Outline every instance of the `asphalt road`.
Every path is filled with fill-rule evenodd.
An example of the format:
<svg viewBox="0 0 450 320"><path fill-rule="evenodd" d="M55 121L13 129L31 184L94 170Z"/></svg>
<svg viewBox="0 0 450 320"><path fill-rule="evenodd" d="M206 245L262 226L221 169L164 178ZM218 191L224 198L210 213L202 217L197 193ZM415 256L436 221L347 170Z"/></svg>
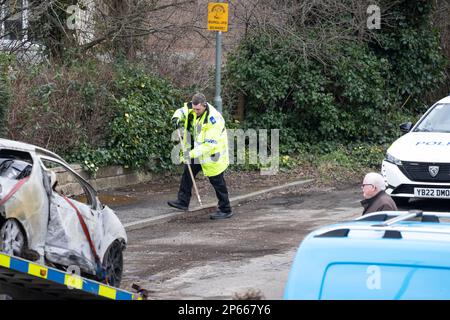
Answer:
<svg viewBox="0 0 450 320"><path fill-rule="evenodd" d="M343 190L325 189L314 189L300 186L262 196L233 208L235 215L230 219L219 221L210 220L207 214L194 216L187 214L140 229L128 232L129 243L124 257L125 267L122 288L131 289L132 283L137 283L150 292L150 299L232 299L247 294L259 295L266 299L282 299L285 284L295 252L301 240L312 230L320 226L357 217L361 214L359 186L349 187ZM149 210L140 202L115 208L120 217L130 210L139 214L140 210Z"/></svg>
<svg viewBox="0 0 450 320"><path fill-rule="evenodd" d="M219 221L213 221L208 218L208 214L182 214L175 217L159 221L144 228L128 231L128 245L124 258L124 274L121 288L131 290L132 283L137 283L150 292L150 299L235 299L246 295L268 299L282 299L284 288L295 253L301 240L312 230L325 225L359 217L362 211L360 204L361 192L359 185L350 186L340 190L319 188L309 184L269 193L234 207L234 216L230 219ZM177 182L173 181L172 185L165 183L166 190L159 185L151 186L138 186L110 194L116 200L110 206L116 210L119 217L127 222L159 214L163 215L174 211L164 203L176 192ZM450 200L414 200L400 210L417 209L428 211L448 211ZM207 190L208 184L200 187ZM210 194L210 198L214 200L214 195Z"/></svg>

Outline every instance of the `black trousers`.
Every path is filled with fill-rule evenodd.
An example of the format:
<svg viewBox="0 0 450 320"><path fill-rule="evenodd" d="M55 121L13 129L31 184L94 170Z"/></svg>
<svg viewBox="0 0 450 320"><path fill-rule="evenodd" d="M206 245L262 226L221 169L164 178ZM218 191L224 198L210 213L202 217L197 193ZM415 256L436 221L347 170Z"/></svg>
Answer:
<svg viewBox="0 0 450 320"><path fill-rule="evenodd" d="M216 176L208 177L211 184L214 188L216 195L218 199L218 206L219 210L226 213L230 213L231 210L226 183L222 171L222 173ZM190 201L192 192L193 183L189 173L188 167L185 163L183 173L178 194L178 200L184 205L189 206ZM191 166L192 172L194 177L202 170L201 165L194 162Z"/></svg>

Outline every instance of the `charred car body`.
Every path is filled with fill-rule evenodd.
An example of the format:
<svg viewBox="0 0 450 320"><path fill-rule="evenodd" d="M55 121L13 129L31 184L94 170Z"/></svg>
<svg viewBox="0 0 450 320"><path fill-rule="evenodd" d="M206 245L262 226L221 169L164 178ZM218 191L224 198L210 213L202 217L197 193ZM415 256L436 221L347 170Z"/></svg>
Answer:
<svg viewBox="0 0 450 320"><path fill-rule="evenodd" d="M77 173L59 156L45 149L32 145L0 138L0 248L3 252L56 267L65 270L71 266L76 266L85 275L101 281L105 280L111 285L119 287L123 268L123 259L122 252L125 248L127 240L125 229L116 215L110 208L101 204L93 187ZM62 190L57 190L57 177L50 167L57 167L66 172L72 177L76 188L80 190L81 196L75 199Z"/></svg>

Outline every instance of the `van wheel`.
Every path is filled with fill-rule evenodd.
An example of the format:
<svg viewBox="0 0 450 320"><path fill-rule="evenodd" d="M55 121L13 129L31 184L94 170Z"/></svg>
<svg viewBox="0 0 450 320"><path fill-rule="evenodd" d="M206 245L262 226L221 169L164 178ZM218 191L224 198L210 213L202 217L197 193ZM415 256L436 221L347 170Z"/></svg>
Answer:
<svg viewBox="0 0 450 320"><path fill-rule="evenodd" d="M6 253L6 254L20 257L22 256L26 247L26 238L23 230L20 224L17 220L13 219L8 219L1 228L0 233L0 238L1 244L0 248L2 252Z"/></svg>
<svg viewBox="0 0 450 320"><path fill-rule="evenodd" d="M106 279L108 284L115 287L119 287L120 286L123 270L123 247L120 241L115 240L110 246L107 250L104 256L103 262L103 266L106 272Z"/></svg>
<svg viewBox="0 0 450 320"><path fill-rule="evenodd" d="M407 197L392 197L392 198L398 207L399 206L403 206L408 205L409 201L409 198Z"/></svg>

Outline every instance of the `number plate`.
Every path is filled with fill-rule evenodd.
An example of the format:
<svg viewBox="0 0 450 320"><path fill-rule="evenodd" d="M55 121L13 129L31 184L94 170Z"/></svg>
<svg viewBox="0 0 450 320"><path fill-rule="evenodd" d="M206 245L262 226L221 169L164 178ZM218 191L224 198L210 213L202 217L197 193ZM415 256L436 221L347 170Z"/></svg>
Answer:
<svg viewBox="0 0 450 320"><path fill-rule="evenodd" d="M430 188L414 188L414 194L416 197L427 198L449 198L450 200L450 189Z"/></svg>

